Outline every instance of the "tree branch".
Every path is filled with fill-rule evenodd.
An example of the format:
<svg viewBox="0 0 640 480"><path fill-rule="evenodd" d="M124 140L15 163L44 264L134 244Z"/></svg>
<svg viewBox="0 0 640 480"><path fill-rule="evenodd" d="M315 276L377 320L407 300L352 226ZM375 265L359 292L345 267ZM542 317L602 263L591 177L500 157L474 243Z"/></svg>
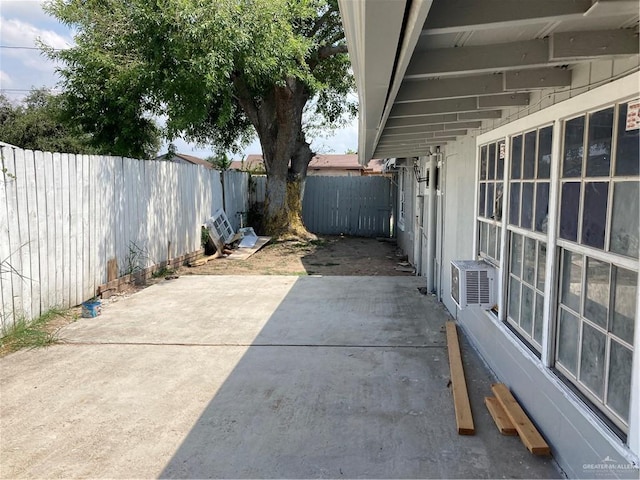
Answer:
<svg viewBox="0 0 640 480"><path fill-rule="evenodd" d="M346 43L341 45L327 45L323 46L318 49L318 58L322 60L338 54L345 53L349 52L348 51Z"/></svg>
<svg viewBox="0 0 640 480"><path fill-rule="evenodd" d="M258 131L259 125L258 109L248 88L241 74L234 73L232 76L232 81L236 91L237 95L234 95L240 105L253 125Z"/></svg>

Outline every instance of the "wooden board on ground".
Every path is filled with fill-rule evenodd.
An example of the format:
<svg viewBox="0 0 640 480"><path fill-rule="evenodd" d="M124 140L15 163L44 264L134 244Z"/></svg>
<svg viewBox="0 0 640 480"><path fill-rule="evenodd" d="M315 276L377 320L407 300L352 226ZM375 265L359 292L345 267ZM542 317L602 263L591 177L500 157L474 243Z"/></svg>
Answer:
<svg viewBox="0 0 640 480"><path fill-rule="evenodd" d="M272 237L264 236L260 236L257 241L253 248L241 248L234 250L235 251L226 258L233 260L244 260L248 258L259 250L263 247L270 241Z"/></svg>
<svg viewBox="0 0 640 480"><path fill-rule="evenodd" d="M511 436L516 436L518 435L517 431L503 409L501 405L495 397L485 397L485 403L489 412L494 420L497 427L501 434Z"/></svg>
<svg viewBox="0 0 640 480"><path fill-rule="evenodd" d="M446 324L447 345L448 350L454 405L456 418L457 430L460 435L474 435L475 429L467 390L459 344L456 326L455 322L449 321Z"/></svg>
<svg viewBox="0 0 640 480"><path fill-rule="evenodd" d="M220 251L216 251L213 255L205 256L197 259L193 261L188 264L189 267L194 267L201 266L206 264L211 260L218 258L222 256L219 252Z"/></svg>
<svg viewBox="0 0 640 480"><path fill-rule="evenodd" d="M535 455L550 455L550 448L511 393L507 386L503 384L492 384L492 390L494 394L518 433L523 443L530 452Z"/></svg>

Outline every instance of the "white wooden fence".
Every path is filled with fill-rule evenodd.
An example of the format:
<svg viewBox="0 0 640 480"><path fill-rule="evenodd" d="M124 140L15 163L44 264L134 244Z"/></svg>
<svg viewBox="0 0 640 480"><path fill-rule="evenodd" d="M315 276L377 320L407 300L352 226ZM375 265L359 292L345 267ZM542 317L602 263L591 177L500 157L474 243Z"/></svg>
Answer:
<svg viewBox="0 0 640 480"><path fill-rule="evenodd" d="M223 172L224 209L230 224L232 228L236 231L242 226L246 226L246 215L249 209L249 173L233 170L228 170Z"/></svg>
<svg viewBox="0 0 640 480"><path fill-rule="evenodd" d="M198 250L201 244L200 226L214 211L223 206L220 172L201 167L158 161L144 161L115 157L47 153L1 147L0 194L0 327L6 328L17 318L35 318L52 307L67 307L77 305L95 295L96 287L107 282L107 262L115 257L121 274L129 273L135 268L143 268Z"/></svg>

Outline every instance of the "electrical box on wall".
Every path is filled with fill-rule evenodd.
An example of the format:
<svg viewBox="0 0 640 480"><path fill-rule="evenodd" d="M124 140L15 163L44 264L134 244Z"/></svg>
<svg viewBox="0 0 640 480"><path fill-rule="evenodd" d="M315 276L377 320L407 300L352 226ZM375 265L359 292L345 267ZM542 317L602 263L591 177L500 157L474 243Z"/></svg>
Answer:
<svg viewBox="0 0 640 480"><path fill-rule="evenodd" d="M493 307L495 303L495 268L487 263L482 261L460 260L451 261L451 295L454 301L460 309L472 306L487 308Z"/></svg>

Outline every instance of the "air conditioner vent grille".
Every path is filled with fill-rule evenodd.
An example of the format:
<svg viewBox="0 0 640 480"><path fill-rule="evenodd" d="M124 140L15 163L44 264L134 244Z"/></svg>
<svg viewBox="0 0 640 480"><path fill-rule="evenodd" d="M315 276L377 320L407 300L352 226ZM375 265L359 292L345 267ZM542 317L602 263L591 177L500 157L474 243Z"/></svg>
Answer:
<svg viewBox="0 0 640 480"><path fill-rule="evenodd" d="M490 265L484 262L478 261L451 261L452 271L452 297L456 303L461 309L470 306L492 307L495 301L494 296L494 268Z"/></svg>

